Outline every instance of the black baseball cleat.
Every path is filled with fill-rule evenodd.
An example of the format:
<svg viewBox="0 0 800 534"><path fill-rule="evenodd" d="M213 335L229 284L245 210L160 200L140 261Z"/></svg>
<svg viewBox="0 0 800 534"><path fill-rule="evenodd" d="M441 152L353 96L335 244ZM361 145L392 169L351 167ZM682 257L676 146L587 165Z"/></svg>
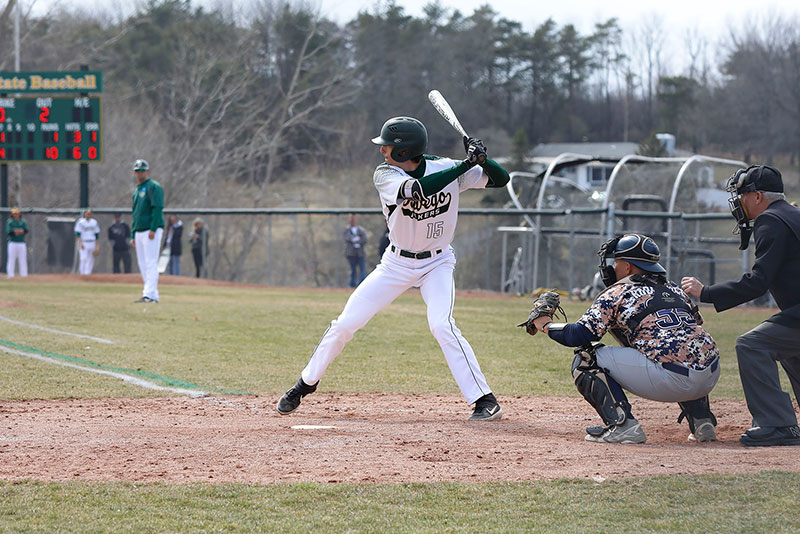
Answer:
<svg viewBox="0 0 800 534"><path fill-rule="evenodd" d="M800 445L800 428L796 425L791 426L777 427L755 427L748 430L740 436L740 443L745 446L769 446L792 445Z"/></svg>
<svg viewBox="0 0 800 534"><path fill-rule="evenodd" d="M301 403L301 398L313 392L317 389L317 384L311 385L306 384L300 377L296 384L291 388L281 397L276 406L276 409L280 414L285 415L290 413L296 409Z"/></svg>
<svg viewBox="0 0 800 534"><path fill-rule="evenodd" d="M157 303L160 301L144 296L134 301L134 303Z"/></svg>
<svg viewBox="0 0 800 534"><path fill-rule="evenodd" d="M492 392L479 398L475 403L475 407L473 413L468 420L498 420L502 418L502 410Z"/></svg>

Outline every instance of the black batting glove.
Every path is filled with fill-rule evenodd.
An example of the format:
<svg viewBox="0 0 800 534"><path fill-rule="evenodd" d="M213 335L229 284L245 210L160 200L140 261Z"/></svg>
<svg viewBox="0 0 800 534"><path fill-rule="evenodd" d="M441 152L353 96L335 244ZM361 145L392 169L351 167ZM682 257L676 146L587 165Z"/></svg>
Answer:
<svg viewBox="0 0 800 534"><path fill-rule="evenodd" d="M464 137L464 143L467 157L464 161L471 167L485 163L487 156L486 148L483 144L481 140L475 138L471 138Z"/></svg>
<svg viewBox="0 0 800 534"><path fill-rule="evenodd" d="M463 139L463 141L465 152L468 152L469 150L470 142L475 138L465 136L461 139Z"/></svg>

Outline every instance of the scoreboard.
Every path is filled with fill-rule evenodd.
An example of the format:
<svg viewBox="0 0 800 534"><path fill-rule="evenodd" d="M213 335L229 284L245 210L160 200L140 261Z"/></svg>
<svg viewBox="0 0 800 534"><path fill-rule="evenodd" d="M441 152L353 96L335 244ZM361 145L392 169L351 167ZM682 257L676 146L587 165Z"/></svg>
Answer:
<svg viewBox="0 0 800 534"><path fill-rule="evenodd" d="M80 97L34 97L22 98L0 97L0 163L9 162L60 162L89 163L102 161L101 101L99 97L78 96Z"/></svg>

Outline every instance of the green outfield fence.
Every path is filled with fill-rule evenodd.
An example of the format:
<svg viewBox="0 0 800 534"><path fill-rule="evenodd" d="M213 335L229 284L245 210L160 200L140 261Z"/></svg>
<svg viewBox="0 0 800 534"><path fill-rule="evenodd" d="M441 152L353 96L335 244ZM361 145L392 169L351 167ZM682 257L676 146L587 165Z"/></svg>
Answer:
<svg viewBox="0 0 800 534"><path fill-rule="evenodd" d="M706 282L737 278L749 267L753 247L744 252L738 250L739 238L731 234L734 222L729 213L695 214L615 209L613 202L608 208L542 209L462 209L453 245L457 255L456 284L459 289L499 291L524 294L538 287L556 287L575 294L590 285L598 264L596 252L608 235L635 231L654 236L662 251L662 261L672 280L691 273ZM184 224L181 276L194 276L195 270L188 238L194 218L201 217L209 234L206 266L202 276L215 279L276 286L345 287L349 280L349 267L344 255L343 230L348 224L348 215L354 212L368 233L367 254L368 271L379 261L379 241L385 229L384 217L377 208L266 209L166 208L165 214L176 214ZM82 212L78 209L20 208L31 229L27 239L29 273L76 273L75 237L71 227ZM130 224L130 210L116 208L92 208L100 225L102 250L96 261L94 273L112 273L112 255L106 232L117 212ZM2 272L5 272L6 249L4 236ZM531 216L535 216L541 227L530 227ZM0 208L4 222L10 209ZM132 272L137 272L134 254Z"/></svg>

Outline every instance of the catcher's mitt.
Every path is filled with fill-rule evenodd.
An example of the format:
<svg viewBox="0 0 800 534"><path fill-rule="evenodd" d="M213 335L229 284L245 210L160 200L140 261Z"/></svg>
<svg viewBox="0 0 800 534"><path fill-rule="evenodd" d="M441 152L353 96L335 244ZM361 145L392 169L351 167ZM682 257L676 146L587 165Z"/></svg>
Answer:
<svg viewBox="0 0 800 534"><path fill-rule="evenodd" d="M527 332L531 335L535 335L538 330L533 321L542 316L547 316L551 318L560 312L566 322L567 319L566 314L560 304L560 295L555 291L547 291L535 299L528 320L518 325L520 327L525 327Z"/></svg>

